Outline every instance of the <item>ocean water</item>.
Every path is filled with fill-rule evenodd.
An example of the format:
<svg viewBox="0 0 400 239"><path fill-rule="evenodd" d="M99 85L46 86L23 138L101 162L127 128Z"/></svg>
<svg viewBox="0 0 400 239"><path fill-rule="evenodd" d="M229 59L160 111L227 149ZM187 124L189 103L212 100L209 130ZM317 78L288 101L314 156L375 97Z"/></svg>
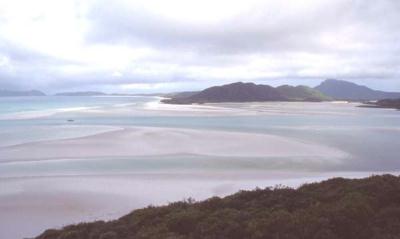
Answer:
<svg viewBox="0 0 400 239"><path fill-rule="evenodd" d="M95 97L79 96L72 97L66 96L47 96L43 97L4 97L0 98L0 116L5 117L7 114L18 113L22 114L35 113L39 114L44 111L47 112L57 110L70 110L78 108L83 108L113 106L117 105L126 104L136 103L138 104L143 103L148 101L148 97L132 96L93 96Z"/></svg>
<svg viewBox="0 0 400 239"><path fill-rule="evenodd" d="M215 104L204 106L160 106L158 97L48 97L0 98L0 212L0 238L12 238L32 237L50 227L58 227L75 222L116 218L136 208L152 204L162 204L189 197L203 199L212 196L223 196L239 190L283 184L292 186L336 176L359 177L375 174L390 173L398 174L400 167L398 155L400 144L400 110L361 108L356 104L283 102ZM187 129L202 133L218 132L222 135L229 132L271 135L308 145L320 145L343 152L346 156L329 162L329 154L313 158L302 157L246 156L231 157L187 154L138 156L124 156L102 155L95 157L53 158L44 160L30 159L30 154L25 155L23 160L15 160L5 157L2 152L17 150L20 146L29 145L32 154L41 155L34 146L46 142L66 140L70 143L81 137L95 137L127 128L139 128L143 127L179 129L180 134L185 134ZM247 137L239 140L238 145L246 144ZM265 148L273 142L265 141ZM224 144L216 141L212 144ZM137 141L145 140L128 138ZM177 144L177 148L185 146Z"/></svg>
<svg viewBox="0 0 400 239"><path fill-rule="evenodd" d="M146 104L160 100L155 97L53 97L0 98L0 146L4 147L48 140L67 139L88 136L127 127L161 127L206 130L212 130L276 135L307 142L315 142L342 150L350 155L345 164L324 170L357 171L395 171L400 169L397 150L400 146L400 112L395 110L361 108L354 104L314 103L278 103L229 104L217 105L216 112L219 108L236 110L240 109L244 111L240 114L228 113L215 115L209 112L204 113L193 110L192 114L179 114L179 105L176 111L156 111L147 109ZM190 156L180 155L177 160L178 164L186 157L188 161L196 161ZM160 169L160 165L152 163L147 167ZM106 157L102 161L113 160L125 160ZM136 168L134 163L130 162L128 168ZM7 171L4 164L0 165L0 170ZM259 163L255 163L253 168L260 168ZM0 154L0 161L6 161ZM140 165L141 159L135 159ZM66 166L60 163L60 167Z"/></svg>
<svg viewBox="0 0 400 239"><path fill-rule="evenodd" d="M107 110L107 108L124 107L128 105L132 106L134 105L139 106L149 101L148 97L114 97L110 96L88 97L48 96L44 97L0 97L0 146L7 146L30 142L46 140L80 137L97 133L105 132L115 128L112 124L107 122L106 118L103 125L93 122L89 122L82 120L76 123L68 122L72 118L74 113L100 109ZM85 122L90 124L86 126Z"/></svg>

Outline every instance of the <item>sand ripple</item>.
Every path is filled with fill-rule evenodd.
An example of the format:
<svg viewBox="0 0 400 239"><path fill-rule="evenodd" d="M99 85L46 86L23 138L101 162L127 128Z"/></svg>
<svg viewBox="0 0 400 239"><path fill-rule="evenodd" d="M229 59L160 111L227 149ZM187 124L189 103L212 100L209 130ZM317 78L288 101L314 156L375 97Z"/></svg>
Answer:
<svg viewBox="0 0 400 239"><path fill-rule="evenodd" d="M308 157L313 158L317 157L331 159L345 158L348 154L338 149L311 142L301 141L296 139L274 135L250 133L229 132L221 131L167 128L145 127L140 127L136 128L127 128L119 130L86 137L71 139L47 141L32 143L0 148L0 161L28 160L35 160L65 158L117 157L136 156L169 155L188 154L209 156L240 157Z"/></svg>

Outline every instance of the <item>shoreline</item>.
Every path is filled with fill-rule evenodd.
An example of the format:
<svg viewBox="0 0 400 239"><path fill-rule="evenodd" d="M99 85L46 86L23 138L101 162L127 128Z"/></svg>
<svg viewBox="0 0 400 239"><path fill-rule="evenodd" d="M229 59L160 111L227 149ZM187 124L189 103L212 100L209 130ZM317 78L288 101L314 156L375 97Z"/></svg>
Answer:
<svg viewBox="0 0 400 239"><path fill-rule="evenodd" d="M342 174L336 173L329 174L293 175L280 175L276 177L265 174L255 178L244 179L235 175L226 179L205 177L203 180L199 179L176 176L172 178L158 177L153 176L146 178L123 176L72 177L24 179L2 181L4 191L0 195L0 208L2 212L0 220L6 222L0 225L0 236L6 238L23 238L36 236L47 228L60 228L68 224L94 221L99 220L113 220L133 210L151 205L162 206L174 201L179 201L189 197L200 201L213 196L225 196L241 190L251 190L258 188L273 187L277 185L283 185L297 188L305 183L318 182L334 176L342 176L346 178L360 178L376 174L371 172L358 173L354 174L349 172ZM7 235L7 231L11 233L12 237ZM7 189L11 190L7 194Z"/></svg>

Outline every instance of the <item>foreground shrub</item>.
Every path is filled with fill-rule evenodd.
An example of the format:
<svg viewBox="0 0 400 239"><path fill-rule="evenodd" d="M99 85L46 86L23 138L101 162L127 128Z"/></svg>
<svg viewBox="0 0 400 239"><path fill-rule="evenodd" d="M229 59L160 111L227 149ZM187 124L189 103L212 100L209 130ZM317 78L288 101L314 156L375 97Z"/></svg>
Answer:
<svg viewBox="0 0 400 239"><path fill-rule="evenodd" d="M392 175L384 175L360 179L350 179L336 178L317 183L304 185L297 189L282 187L273 189L269 188L250 191L242 191L233 195L223 198L214 197L202 202L187 201L173 203L167 206L146 208L137 210L115 221L88 223L68 226L60 230L47 230L36 239L163 239L167 238L182 239L330 239L391 239L400 238L400 178Z"/></svg>

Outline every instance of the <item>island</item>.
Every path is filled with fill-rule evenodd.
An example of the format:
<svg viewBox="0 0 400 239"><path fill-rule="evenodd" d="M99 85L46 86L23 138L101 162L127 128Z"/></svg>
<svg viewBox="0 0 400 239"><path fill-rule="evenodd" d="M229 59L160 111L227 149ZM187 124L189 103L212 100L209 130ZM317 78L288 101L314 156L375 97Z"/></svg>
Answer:
<svg viewBox="0 0 400 239"><path fill-rule="evenodd" d="M238 82L219 86L215 86L199 91L181 92L165 95L168 99L161 100L163 103L174 104L192 104L232 102L255 102L278 101L291 101L316 102L338 100L352 101L361 102L377 100L396 99L400 98L400 92L388 92L376 90L347 81L332 79L327 79L314 88L302 85L296 86L285 85L274 87L267 85Z"/></svg>
<svg viewBox="0 0 400 239"><path fill-rule="evenodd" d="M148 239L165 238L194 239L213 238L217 239L274 238L296 239L300 238L331 239L349 239L360 238L364 239L393 238L400 238L400 176L382 175L359 179L353 179L335 178L317 183L306 184L296 189L280 186L274 188L256 189L252 191L242 191L224 198L214 197L204 201L196 202L192 199L157 207L151 206L137 210L116 220L107 222L101 221L66 226L62 229L49 229L35 239L128 239L135 238Z"/></svg>
<svg viewBox="0 0 400 239"><path fill-rule="evenodd" d="M268 85L249 83L238 82L230 84L211 87L199 92L186 92L174 95L169 99L162 100L163 103L176 104L210 103L233 102L253 102L276 101L322 101L331 99L316 90L306 86L292 86L286 85L275 88Z"/></svg>
<svg viewBox="0 0 400 239"><path fill-rule="evenodd" d="M367 102L364 104L359 107L376 108L389 108L396 109L400 110L400 98L398 99L385 99L374 102Z"/></svg>
<svg viewBox="0 0 400 239"><path fill-rule="evenodd" d="M84 91L80 92L64 92L55 94L55 96L102 96L107 95L106 93L94 91Z"/></svg>
<svg viewBox="0 0 400 239"><path fill-rule="evenodd" d="M32 96L45 96L46 94L40 91L36 90L22 91L4 90L0 90L0 97L15 97Z"/></svg>

